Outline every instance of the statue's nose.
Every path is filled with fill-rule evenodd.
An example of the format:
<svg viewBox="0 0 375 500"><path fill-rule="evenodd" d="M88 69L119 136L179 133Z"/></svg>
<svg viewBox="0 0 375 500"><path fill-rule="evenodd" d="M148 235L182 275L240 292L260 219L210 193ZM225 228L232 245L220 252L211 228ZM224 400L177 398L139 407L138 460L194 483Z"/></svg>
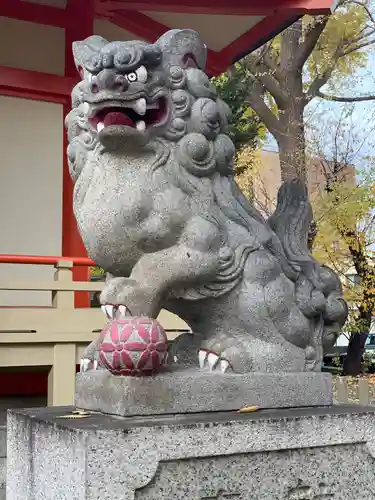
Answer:
<svg viewBox="0 0 375 500"><path fill-rule="evenodd" d="M92 77L92 80L90 81L89 88L92 93L96 93L107 90L108 91L124 92L128 89L129 83L125 75L119 74L112 70L104 69L97 75Z"/></svg>

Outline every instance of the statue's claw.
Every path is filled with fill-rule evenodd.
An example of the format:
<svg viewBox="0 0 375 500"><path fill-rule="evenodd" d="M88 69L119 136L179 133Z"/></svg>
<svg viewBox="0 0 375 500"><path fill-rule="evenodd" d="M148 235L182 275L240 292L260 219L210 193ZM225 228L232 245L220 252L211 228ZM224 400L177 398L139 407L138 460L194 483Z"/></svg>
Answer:
<svg viewBox="0 0 375 500"><path fill-rule="evenodd" d="M230 363L225 359L221 359L219 362L219 367L221 372L224 373L230 368Z"/></svg>
<svg viewBox="0 0 375 500"><path fill-rule="evenodd" d="M102 305L101 308L105 315L106 315L107 319L111 320L114 319L114 306L109 304L105 305Z"/></svg>
<svg viewBox="0 0 375 500"><path fill-rule="evenodd" d="M99 364L98 360L99 354L99 347L100 337L99 337L91 343L85 350L82 358L80 362L80 372L84 373L90 370L96 370L103 367ZM103 312L106 316L108 320L122 319L130 315L128 310L125 305L103 304L101 308Z"/></svg>
<svg viewBox="0 0 375 500"><path fill-rule="evenodd" d="M208 351L204 350L199 350L198 356L199 358L199 364L200 368L203 368L207 357L208 355Z"/></svg>
<svg viewBox="0 0 375 500"><path fill-rule="evenodd" d="M87 358L82 358L80 362L80 372L84 372L83 373L88 371L91 369L96 370L98 367L98 361Z"/></svg>
<svg viewBox="0 0 375 500"><path fill-rule="evenodd" d="M215 368L219 360L219 356L218 356L214 353L210 352L207 357L207 361L208 365L210 371L213 371Z"/></svg>
<svg viewBox="0 0 375 500"><path fill-rule="evenodd" d="M82 372L86 372L88 369L91 362L91 360L84 358L85 359L81 359L80 366L80 371Z"/></svg>
<svg viewBox="0 0 375 500"><path fill-rule="evenodd" d="M202 349L200 349L198 355L200 368L208 367L210 371L219 371L225 373L231 366L229 362L225 359L221 359L216 353L212 352Z"/></svg>
<svg viewBox="0 0 375 500"><path fill-rule="evenodd" d="M126 307L127 306L120 304L121 305L105 304L100 307L104 313L109 320L122 319L123 319L131 314L130 313Z"/></svg>
<svg viewBox="0 0 375 500"><path fill-rule="evenodd" d="M119 305L117 309L117 317L124 318L130 315L130 311L127 309L125 305Z"/></svg>

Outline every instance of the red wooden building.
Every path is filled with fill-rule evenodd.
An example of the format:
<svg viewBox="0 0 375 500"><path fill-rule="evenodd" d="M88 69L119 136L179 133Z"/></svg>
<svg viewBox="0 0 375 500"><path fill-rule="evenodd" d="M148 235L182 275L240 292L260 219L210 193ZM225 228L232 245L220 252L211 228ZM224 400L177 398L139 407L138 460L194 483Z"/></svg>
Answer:
<svg viewBox="0 0 375 500"><path fill-rule="evenodd" d="M30 279L53 273L51 268L27 265L19 266L4 263L13 261L9 254L24 255L19 260L29 262L27 255L85 257L85 252L77 231L72 209L72 186L65 157L66 141L63 120L70 107L70 92L77 79L71 52L71 43L97 33L110 40L140 39L152 42L170 28L191 28L198 31L209 49L207 72L211 75L218 75L234 62L267 41L304 14L326 14L332 9L332 0L50 0L0 0L0 141L1 145L0 168L0 250L1 276L11 278L21 275ZM19 292L15 294L0 292L0 306L48 306L48 297L41 292ZM88 276L88 267L78 265L74 272L75 279L86 280ZM87 306L87 294L81 294L75 302L78 307Z"/></svg>

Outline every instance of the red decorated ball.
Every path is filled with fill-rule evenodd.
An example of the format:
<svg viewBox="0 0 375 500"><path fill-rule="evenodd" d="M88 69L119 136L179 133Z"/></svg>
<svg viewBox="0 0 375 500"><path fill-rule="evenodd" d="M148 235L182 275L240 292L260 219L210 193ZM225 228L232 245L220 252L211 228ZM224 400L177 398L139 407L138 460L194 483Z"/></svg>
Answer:
<svg viewBox="0 0 375 500"><path fill-rule="evenodd" d="M99 352L100 363L104 366L114 375L152 375L158 372L161 367L166 363L168 346L165 332L161 325L154 319L139 317L131 317L127 318L110 321L102 331Z"/></svg>

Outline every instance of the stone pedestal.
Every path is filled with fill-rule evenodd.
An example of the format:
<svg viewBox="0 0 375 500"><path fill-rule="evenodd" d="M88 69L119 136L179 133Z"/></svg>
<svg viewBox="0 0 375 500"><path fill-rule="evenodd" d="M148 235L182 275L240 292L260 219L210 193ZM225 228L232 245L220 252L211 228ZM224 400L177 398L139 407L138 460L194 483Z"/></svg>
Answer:
<svg viewBox="0 0 375 500"><path fill-rule="evenodd" d="M242 374L210 372L193 368L174 367L158 375L151 377L120 377L112 375L106 369L77 374L75 405L80 408L123 416L132 416L236 410L248 406L256 406L263 409L301 407L328 406L332 404L332 378L330 374L317 372L283 373L250 373Z"/></svg>
<svg viewBox="0 0 375 500"><path fill-rule="evenodd" d="M342 407L265 410L249 414L230 412L164 416L132 417L109 416L100 413L74 414L74 408L54 408L10 411L8 417L8 457L7 500L265 500L345 500L354 499L369 500L374 498L375 472L375 409L355 406Z"/></svg>

